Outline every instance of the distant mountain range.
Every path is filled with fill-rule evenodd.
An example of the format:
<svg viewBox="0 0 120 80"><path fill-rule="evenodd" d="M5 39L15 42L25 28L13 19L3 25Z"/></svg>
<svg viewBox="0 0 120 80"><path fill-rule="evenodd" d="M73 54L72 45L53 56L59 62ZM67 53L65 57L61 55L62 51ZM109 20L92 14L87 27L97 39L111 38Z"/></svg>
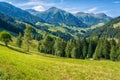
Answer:
<svg viewBox="0 0 120 80"><path fill-rule="evenodd" d="M73 15L70 13L63 10L59 9L55 7L53 7L43 12L38 12L34 10L27 10L28 12L32 14L41 18L47 22L55 25L63 25L64 24L70 26L83 27L87 27L87 25L83 23L83 22L78 19Z"/></svg>
<svg viewBox="0 0 120 80"><path fill-rule="evenodd" d="M12 5L8 3L4 2L0 2L0 12L1 12L14 18L18 20L30 23L35 24L38 22L44 23L47 22L47 23L61 26L62 25L72 26L86 28L84 27L89 27L89 26L98 24L99 23L106 23L111 20L111 17L107 16L107 15L102 13L100 14L94 14L84 13L80 12L75 14L72 14L66 11L59 9L55 7L53 7L45 11L41 12L36 11L31 9L25 10L23 10Z"/></svg>
<svg viewBox="0 0 120 80"><path fill-rule="evenodd" d="M29 9L25 10L32 14L41 18L47 22L53 24L57 25L60 24L65 24L70 26L85 27L95 25L99 23L105 23L109 22L112 18L103 13L96 14L90 13L79 12L75 14L72 14L63 10L59 9L55 7L53 7L47 10L42 12L36 11L32 9Z"/></svg>
<svg viewBox="0 0 120 80"><path fill-rule="evenodd" d="M4 2L0 2L0 12L1 12L14 18L18 20L28 22L34 24L37 22L44 22L44 20L42 20L42 19L31 14L26 11L16 7L8 3Z"/></svg>
<svg viewBox="0 0 120 80"><path fill-rule="evenodd" d="M105 14L103 13L95 14L91 13L87 13L81 12L74 14L72 14L63 10L59 9L55 7L53 7L45 11L41 12L32 9L24 10L23 10L12 5L8 3L4 2L0 2L0 31L4 29L14 33L24 32L23 31L25 28L25 24L29 24L33 26L36 31L38 31L43 34L42 35L46 34L50 34L54 36L60 37L67 40L79 37L79 38L84 36L85 35L90 37L91 36L108 37L114 37L119 38L120 32L120 17L113 19ZM105 25L101 27L95 27L94 29L91 27L89 26L93 26L98 24L100 23L104 23ZM73 27L70 27L71 26Z"/></svg>
<svg viewBox="0 0 120 80"><path fill-rule="evenodd" d="M93 25L95 25L99 23L105 23L109 22L112 18L103 13L96 14L92 13L89 13L79 12L73 15L77 16L76 17L84 23L90 26Z"/></svg>

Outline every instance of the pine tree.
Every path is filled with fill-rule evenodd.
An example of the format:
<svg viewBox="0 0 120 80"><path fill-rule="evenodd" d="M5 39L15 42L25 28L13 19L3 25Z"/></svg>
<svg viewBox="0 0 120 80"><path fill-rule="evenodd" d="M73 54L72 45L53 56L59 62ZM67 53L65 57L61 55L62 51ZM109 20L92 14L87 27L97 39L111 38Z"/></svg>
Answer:
<svg viewBox="0 0 120 80"><path fill-rule="evenodd" d="M75 45L72 50L71 55L73 58L79 58L83 59L82 48L82 43L80 39L77 39L74 45Z"/></svg>
<svg viewBox="0 0 120 80"><path fill-rule="evenodd" d="M92 58L94 51L94 44L92 40L89 41L88 51L87 58Z"/></svg>
<svg viewBox="0 0 120 80"><path fill-rule="evenodd" d="M97 46L94 53L93 58L97 60L97 59L101 59L102 57L102 42L101 38L98 42Z"/></svg>
<svg viewBox="0 0 120 80"><path fill-rule="evenodd" d="M78 47L77 54L77 58L83 59L82 47L83 47L82 41L79 39L76 41L76 43Z"/></svg>
<svg viewBox="0 0 120 80"><path fill-rule="evenodd" d="M20 32L17 38L16 45L21 48L22 44L22 34Z"/></svg>
<svg viewBox="0 0 120 80"><path fill-rule="evenodd" d="M108 59L110 58L109 53L110 55L110 47L111 49L109 41L107 39L103 39L102 45L100 46L102 46L102 50L103 58Z"/></svg>
<svg viewBox="0 0 120 80"><path fill-rule="evenodd" d="M65 50L66 56L70 58L73 56L71 56L72 52L71 54L73 47L74 49L74 43L71 39L69 42L68 40Z"/></svg>
<svg viewBox="0 0 120 80"><path fill-rule="evenodd" d="M26 28L24 32L24 38L27 49L28 53L29 52L29 48L30 48L31 41L33 38L33 29L30 25L26 25Z"/></svg>
<svg viewBox="0 0 120 80"><path fill-rule="evenodd" d="M87 45L88 46L87 40L84 38L82 41L83 46L82 47L83 58L85 59L87 56L87 54L88 52L87 53L88 49Z"/></svg>
<svg viewBox="0 0 120 80"><path fill-rule="evenodd" d="M54 51L55 55L63 57L65 57L65 50L66 44L64 40L60 38L57 38L55 41L54 47Z"/></svg>
<svg viewBox="0 0 120 80"><path fill-rule="evenodd" d="M54 38L50 37L52 36L46 35L42 41L42 47L44 52L49 54L53 54L53 50L54 42Z"/></svg>
<svg viewBox="0 0 120 80"><path fill-rule="evenodd" d="M110 54L110 58L112 61L116 61L117 57L117 47L115 46L114 45L111 49Z"/></svg>
<svg viewBox="0 0 120 80"><path fill-rule="evenodd" d="M38 51L42 53L45 53L45 51L44 47L42 43L42 40L38 42Z"/></svg>
<svg viewBox="0 0 120 80"><path fill-rule="evenodd" d="M71 52L71 57L73 58L77 58L77 52L78 54L77 50L77 49L78 48L74 47Z"/></svg>
<svg viewBox="0 0 120 80"><path fill-rule="evenodd" d="M117 55L116 53L117 59L117 61L120 61L120 44L118 44Z"/></svg>

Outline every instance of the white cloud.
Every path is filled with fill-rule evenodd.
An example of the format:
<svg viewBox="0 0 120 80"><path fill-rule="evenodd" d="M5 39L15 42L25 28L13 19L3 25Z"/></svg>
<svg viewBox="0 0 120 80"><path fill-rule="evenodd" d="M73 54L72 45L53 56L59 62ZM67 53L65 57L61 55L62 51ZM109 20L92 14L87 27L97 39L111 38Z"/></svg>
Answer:
<svg viewBox="0 0 120 80"><path fill-rule="evenodd" d="M33 9L37 11L45 11L45 8L42 6L35 6L31 9Z"/></svg>
<svg viewBox="0 0 120 80"><path fill-rule="evenodd" d="M105 14L109 12L111 10L102 10L97 12L98 13L105 13Z"/></svg>
<svg viewBox="0 0 120 80"><path fill-rule="evenodd" d="M75 13L79 12L79 8L75 8L67 7L68 8L63 8L64 10L70 12L74 14Z"/></svg>
<svg viewBox="0 0 120 80"><path fill-rule="evenodd" d="M97 10L99 8L95 7L94 7L90 9L89 8L88 12L93 12Z"/></svg>
<svg viewBox="0 0 120 80"><path fill-rule="evenodd" d="M54 3L50 3L46 2L43 0L39 1L35 0L31 0L31 1L21 4L17 4L19 7L30 6L42 5L43 6L51 6L56 5Z"/></svg>

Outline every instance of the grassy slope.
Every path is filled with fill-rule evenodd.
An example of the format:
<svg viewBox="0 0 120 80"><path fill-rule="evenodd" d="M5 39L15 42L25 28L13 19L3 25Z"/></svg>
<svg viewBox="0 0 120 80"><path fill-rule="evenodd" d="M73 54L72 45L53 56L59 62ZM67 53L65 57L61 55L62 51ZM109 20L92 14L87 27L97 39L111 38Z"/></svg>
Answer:
<svg viewBox="0 0 120 80"><path fill-rule="evenodd" d="M41 55L31 54L24 54L10 49L0 45L0 80L6 80L10 79L11 80L120 80L120 64L119 62L103 61L98 61L80 60L74 59L62 58L50 56Z"/></svg>

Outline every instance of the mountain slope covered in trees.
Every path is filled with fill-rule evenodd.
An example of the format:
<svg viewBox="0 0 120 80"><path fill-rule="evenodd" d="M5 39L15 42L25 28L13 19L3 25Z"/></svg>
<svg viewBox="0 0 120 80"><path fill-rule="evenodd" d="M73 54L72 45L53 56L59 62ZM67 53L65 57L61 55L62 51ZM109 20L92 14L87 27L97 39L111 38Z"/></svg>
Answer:
<svg viewBox="0 0 120 80"><path fill-rule="evenodd" d="M10 4L5 2L0 2L0 12L1 12L14 18L22 21L28 22L34 24L37 22L44 22L44 20L38 17L32 15L26 11L25 11Z"/></svg>
<svg viewBox="0 0 120 80"><path fill-rule="evenodd" d="M109 22L112 18L103 13L96 14L92 13L89 13L79 12L75 14L74 14L77 18L86 24L90 26L93 25L95 25L99 23L105 23Z"/></svg>
<svg viewBox="0 0 120 80"><path fill-rule="evenodd" d="M88 36L97 36L101 37L114 38L120 38L120 17L118 17L114 19L109 22L103 26L95 29L90 32L91 33L86 33L91 35Z"/></svg>
<svg viewBox="0 0 120 80"><path fill-rule="evenodd" d="M16 21L18 20L13 19L15 18L9 17L10 16L4 14L0 12L0 29L4 29L10 31L14 33L18 33L17 34L20 32L24 32L23 31L25 28L25 24L23 24L19 22Z"/></svg>

